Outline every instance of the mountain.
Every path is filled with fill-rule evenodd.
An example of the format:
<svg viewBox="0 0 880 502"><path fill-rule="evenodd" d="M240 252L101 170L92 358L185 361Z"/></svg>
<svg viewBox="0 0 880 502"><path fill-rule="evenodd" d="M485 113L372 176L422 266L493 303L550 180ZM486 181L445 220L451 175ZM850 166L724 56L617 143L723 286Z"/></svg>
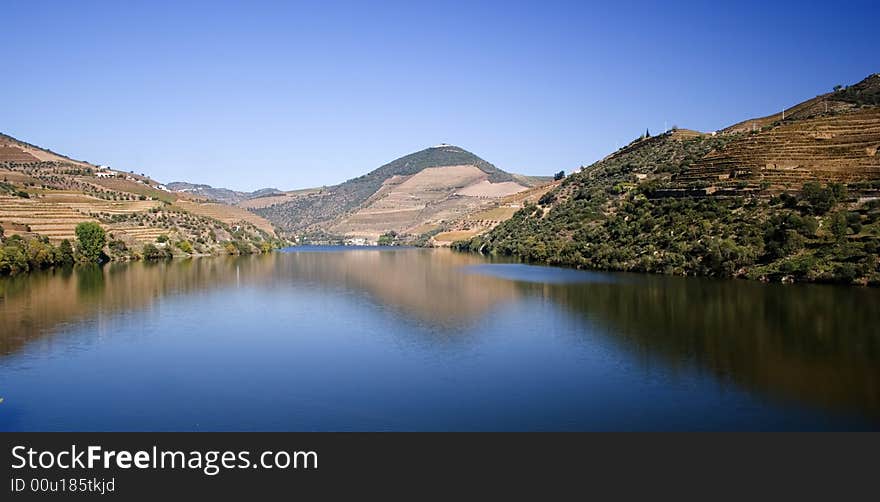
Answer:
<svg viewBox="0 0 880 502"><path fill-rule="evenodd" d="M641 137L616 152L574 174L490 232L453 244L456 249L515 256L537 262L597 269L794 281L820 281L880 285L880 75L872 75L857 84L812 98L775 115L744 121L711 134L678 129L653 137Z"/></svg>
<svg viewBox="0 0 880 502"><path fill-rule="evenodd" d="M529 189L531 185L542 183L543 179L516 176L499 169L476 155L457 146L441 144L399 158L364 175L334 186L303 192L278 203L252 209L288 232L355 237L376 241L380 235L392 232L414 238L446 229L447 224L467 214L499 205L504 198Z"/></svg>
<svg viewBox="0 0 880 502"><path fill-rule="evenodd" d="M266 220L242 208L207 200L195 194L174 192L147 176L78 161L5 135L0 136L0 233L9 252L0 252L0 274L5 270L4 259L17 260L14 247L9 244L11 238L34 242L46 240L57 244L65 239L74 240L74 228L81 222L96 222L107 231L110 244L106 249L112 258L128 259L140 253L146 244L156 244L171 250L175 254L196 254L257 252L265 245L274 245L277 241L274 227Z"/></svg>
<svg viewBox="0 0 880 502"><path fill-rule="evenodd" d="M280 195L285 193L275 188L265 188L250 192L245 192L237 191L225 188L215 188L209 185L201 184L194 184L186 182L172 182L167 184L167 188L174 192L186 192L198 196L231 205L236 205L246 200L256 198Z"/></svg>

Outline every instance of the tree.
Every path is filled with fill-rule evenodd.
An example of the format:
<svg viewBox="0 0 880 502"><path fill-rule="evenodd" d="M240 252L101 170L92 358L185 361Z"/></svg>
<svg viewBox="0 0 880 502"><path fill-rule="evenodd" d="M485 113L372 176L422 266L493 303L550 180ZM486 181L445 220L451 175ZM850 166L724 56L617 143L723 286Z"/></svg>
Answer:
<svg viewBox="0 0 880 502"><path fill-rule="evenodd" d="M847 214L840 210L831 217L829 228L836 240L841 241L847 235L848 229Z"/></svg>
<svg viewBox="0 0 880 502"><path fill-rule="evenodd" d="M775 215L768 220L764 233L765 251L769 258L776 259L792 255L804 247L805 241L802 235L805 232L810 232L812 226L805 223L801 217L792 213Z"/></svg>
<svg viewBox="0 0 880 502"><path fill-rule="evenodd" d="M554 180L557 181L563 179L565 176L565 171L563 170L560 171L554 174Z"/></svg>
<svg viewBox="0 0 880 502"><path fill-rule="evenodd" d="M74 256L73 249L71 243L68 239L61 240L58 250L58 256L56 260L59 265L68 266L74 264Z"/></svg>
<svg viewBox="0 0 880 502"><path fill-rule="evenodd" d="M48 268L54 264L54 249L48 241L37 238L27 240L25 250L30 268L37 269Z"/></svg>
<svg viewBox="0 0 880 502"><path fill-rule="evenodd" d="M847 189L845 185L841 183L829 183L828 188L832 193L837 201L844 201L848 197L848 193Z"/></svg>
<svg viewBox="0 0 880 502"><path fill-rule="evenodd" d="M26 255L22 247L17 245L0 246L0 275L14 275L18 273L27 272L29 268Z"/></svg>
<svg viewBox="0 0 880 502"><path fill-rule="evenodd" d="M103 248L106 243L106 235L104 230L96 222L84 222L77 225L75 232L77 240L77 248L84 261L92 263L98 263L102 262L104 257Z"/></svg>
<svg viewBox="0 0 880 502"><path fill-rule="evenodd" d="M836 188L824 188L817 182L808 182L804 184L802 191L804 199L809 203L815 215L823 215L829 211L837 202L835 195Z"/></svg>

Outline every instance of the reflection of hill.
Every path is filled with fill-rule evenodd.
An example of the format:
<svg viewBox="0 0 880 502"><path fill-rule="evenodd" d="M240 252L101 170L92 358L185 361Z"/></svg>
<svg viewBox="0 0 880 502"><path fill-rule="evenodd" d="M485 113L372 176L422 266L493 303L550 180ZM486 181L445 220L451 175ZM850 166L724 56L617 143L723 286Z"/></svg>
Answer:
<svg viewBox="0 0 880 502"><path fill-rule="evenodd" d="M475 318L499 303L520 297L520 293L508 283L491 277L483 277L460 273L457 268L484 262L480 257L443 250L423 251L418 250L392 251L363 250L340 253L296 253L294 259L287 261L291 277L341 285L354 289L367 291L385 304L421 320L447 324Z"/></svg>
<svg viewBox="0 0 880 502"><path fill-rule="evenodd" d="M742 281L717 281L645 276L636 282L615 284L598 283L562 286L541 286L544 294L570 309L608 327L605 334L644 358L661 360L667 366L694 364L711 372L720 380L729 381L766 394L829 408L862 412L880 418L880 332L877 328L877 306L880 302L880 291L818 286L801 287L759 284Z"/></svg>
<svg viewBox="0 0 880 502"><path fill-rule="evenodd" d="M0 278L0 354L6 355L14 352L27 342L50 333L59 324L77 322L122 311L147 308L162 296L221 286L235 280L233 263L248 261L219 258L176 261L158 264L122 263L111 264L103 268L80 268L52 273L36 273L9 278ZM266 268L264 276L271 274L271 269Z"/></svg>
<svg viewBox="0 0 880 502"><path fill-rule="evenodd" d="M367 250L324 253L281 253L265 256L186 260L150 265L142 263L112 264L103 268L79 268L67 272L38 273L12 278L0 278L0 355L12 354L29 341L50 334L59 324L77 322L125 311L148 308L162 297L202 290L216 289L234 284L272 286L304 281L341 286L356 292L367 292L380 302L419 320L448 325L477 317L499 302L516 298L520 293L507 282L492 278L481 278L457 273L457 266L481 262L477 257L449 252L429 252L414 250L404 252Z"/></svg>

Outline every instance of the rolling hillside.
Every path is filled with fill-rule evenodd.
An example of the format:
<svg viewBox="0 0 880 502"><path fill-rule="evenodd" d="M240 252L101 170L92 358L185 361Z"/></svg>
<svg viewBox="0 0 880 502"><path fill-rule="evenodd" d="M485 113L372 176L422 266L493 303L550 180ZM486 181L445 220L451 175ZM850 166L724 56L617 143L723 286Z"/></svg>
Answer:
<svg viewBox="0 0 880 502"><path fill-rule="evenodd" d="M4 135L0 135L0 225L6 238L17 235L27 239L45 239L56 244L63 240L73 240L76 224L88 221L99 223L107 232L111 246L106 250L113 257L123 259L135 257L147 243L169 248L173 254L206 254L231 252L233 246L235 252L255 251L276 239L274 228L268 221L241 208L207 201L192 194L175 193L146 176L110 169L75 160Z"/></svg>
<svg viewBox="0 0 880 502"><path fill-rule="evenodd" d="M518 177L503 171L468 151L452 145L438 145L397 159L365 175L331 187L284 195L288 199L268 206L250 206L253 211L268 219L287 232L303 234L315 233L376 241L382 234L393 233L414 238L443 230L447 224L468 214L499 205L503 198L528 189L529 185L543 180Z"/></svg>
<svg viewBox="0 0 880 502"><path fill-rule="evenodd" d="M861 82L806 101L776 115L744 121L712 134L678 129L653 137L640 137L618 151L575 174L487 234L453 244L458 249L521 257L525 260L587 268L789 281L823 281L880 285L880 79L873 74Z"/></svg>

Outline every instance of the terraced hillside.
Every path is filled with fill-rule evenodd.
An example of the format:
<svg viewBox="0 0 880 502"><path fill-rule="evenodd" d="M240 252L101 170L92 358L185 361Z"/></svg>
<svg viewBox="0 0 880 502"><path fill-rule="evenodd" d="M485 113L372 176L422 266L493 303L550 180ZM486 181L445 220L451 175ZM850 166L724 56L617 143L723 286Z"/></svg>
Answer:
<svg viewBox="0 0 880 502"><path fill-rule="evenodd" d="M261 217L238 207L206 202L194 196L170 192L157 182L143 175L118 171L74 160L0 134L0 237L20 236L26 239L43 239L56 244L64 240L74 241L76 225L83 222L96 222L106 230L111 244L106 250L111 257L123 259L137 257L146 244L152 244L168 249L174 254L201 254L258 251L277 242L273 225Z"/></svg>
<svg viewBox="0 0 880 502"><path fill-rule="evenodd" d="M880 107L856 109L799 120L792 119L756 132L743 134L723 148L708 154L675 179L677 186L707 185L720 190L767 190L769 194L800 189L805 182L846 183L858 187L880 179Z"/></svg>
<svg viewBox="0 0 880 502"><path fill-rule="evenodd" d="M441 227L445 222L463 217L474 212L490 206L502 197L526 190L523 186L513 182L490 183L485 173L473 165L427 168L412 176L393 176L362 207L328 227L331 233L375 241L384 233L393 232L414 237Z"/></svg>
<svg viewBox="0 0 880 502"><path fill-rule="evenodd" d="M453 218L438 228L442 229L430 238L429 243L433 245L442 247L449 246L455 241L466 239L488 232L503 222L508 220L520 209L529 204L536 204L545 194L559 186L560 182L551 182L509 195L494 201L484 209L465 213L458 218ZM423 230L427 232L434 229Z"/></svg>
<svg viewBox="0 0 880 502"><path fill-rule="evenodd" d="M723 129L722 133L749 132L760 130L787 120L794 121L812 118L819 116L845 112L864 107L873 107L880 106L880 74L872 74L856 84L838 89L828 93L819 95L774 114L768 116L746 120Z"/></svg>
<svg viewBox="0 0 880 502"><path fill-rule="evenodd" d="M457 219L470 212L481 210L493 205L503 197L527 189L529 183L544 181L515 176L501 170L466 150L450 145L439 145L397 159L365 175L335 186L301 193L284 202L262 207L250 206L254 212L268 219L287 232L296 233L320 232L327 234L376 240L380 235L390 232L414 235L435 230L449 220Z"/></svg>
<svg viewBox="0 0 880 502"><path fill-rule="evenodd" d="M675 130L658 136L638 138L629 145L573 175L532 204L527 205L486 234L453 243L456 249L515 256L531 261L588 268L688 275L703 275L789 281L821 281L880 285L880 77L874 74L858 84L823 95L786 110L786 114L750 120L711 134Z"/></svg>
<svg viewBox="0 0 880 502"><path fill-rule="evenodd" d="M320 188L303 189L293 190L274 194L263 194L250 197L240 201L236 205L243 208L252 210L255 209L264 208L293 201L299 198L320 193L323 190Z"/></svg>
<svg viewBox="0 0 880 502"><path fill-rule="evenodd" d="M241 208L224 204L209 202L195 201L181 198L176 200L173 205L193 214L217 220L231 226L239 224L248 224L269 235L273 235L275 230L272 224L263 218L251 212Z"/></svg>
<svg viewBox="0 0 880 502"><path fill-rule="evenodd" d="M75 239L74 230L77 224L84 221L98 221L98 214L102 217L122 215L147 211L158 207L161 203L157 201L110 201L75 193L51 193L44 196L25 199L20 197L0 196L0 223L10 235L32 233L47 237L53 241L60 241L64 239Z"/></svg>

